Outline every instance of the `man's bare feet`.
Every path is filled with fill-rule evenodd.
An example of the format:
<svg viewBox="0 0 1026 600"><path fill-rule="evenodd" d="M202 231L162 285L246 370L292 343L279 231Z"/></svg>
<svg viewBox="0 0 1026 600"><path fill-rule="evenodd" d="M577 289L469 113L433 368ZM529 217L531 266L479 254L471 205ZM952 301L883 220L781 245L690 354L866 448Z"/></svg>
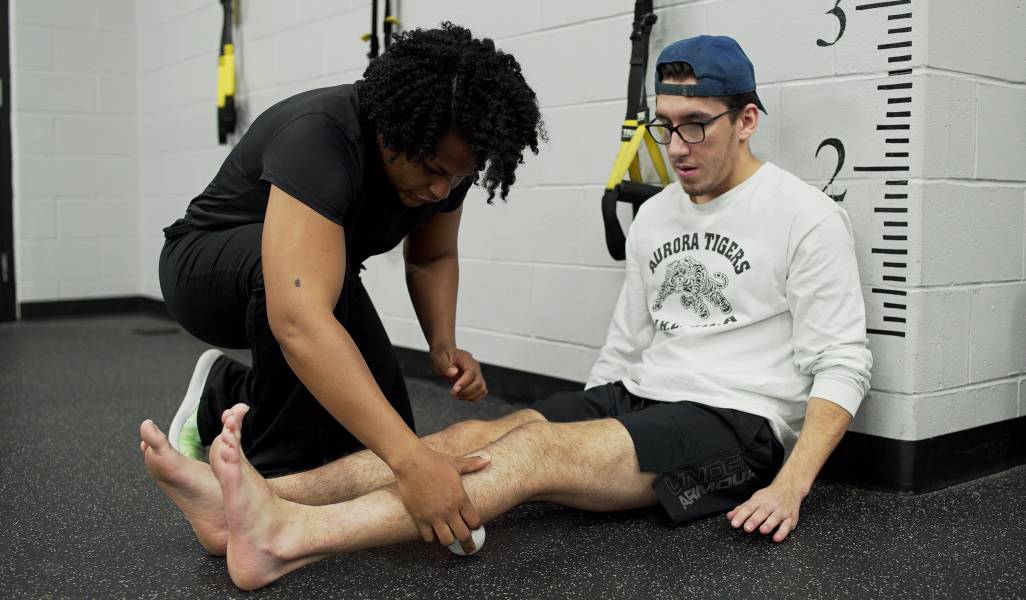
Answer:
<svg viewBox="0 0 1026 600"><path fill-rule="evenodd" d="M317 560L323 556L298 556L298 545L303 539L302 511L307 507L287 502L276 496L261 475L249 464L241 450L241 431L242 417L248 409L243 403L231 408L229 414L221 419L225 427L211 446L210 455L211 467L221 487L228 527L227 560L229 573L234 583L243 590L257 589L304 565Z"/></svg>
<svg viewBox="0 0 1026 600"><path fill-rule="evenodd" d="M186 457L170 446L169 440L151 420L145 420L140 427L141 442L140 446L150 477L180 509L188 520L202 546L210 553L216 555L226 555L228 534L220 487L209 465Z"/></svg>

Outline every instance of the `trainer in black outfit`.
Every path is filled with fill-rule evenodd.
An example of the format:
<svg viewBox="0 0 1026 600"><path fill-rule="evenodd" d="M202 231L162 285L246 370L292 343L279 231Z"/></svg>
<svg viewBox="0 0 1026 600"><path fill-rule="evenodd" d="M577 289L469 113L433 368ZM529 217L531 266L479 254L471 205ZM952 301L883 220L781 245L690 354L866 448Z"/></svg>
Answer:
<svg viewBox="0 0 1026 600"><path fill-rule="evenodd" d="M184 217L167 228L159 265L160 283L169 312L193 335L214 346L251 349L251 368L221 355L198 386L197 424L202 445L209 445L221 429L221 412L239 403L249 404L243 448L249 461L265 476L313 468L366 446L391 466L406 504L426 535L450 542L479 521L460 483L460 461L434 452L416 438L407 391L391 344L359 275L366 258L392 250L403 239L408 289L429 345L432 366L453 383L452 395L464 400L478 400L488 393L476 359L455 345L455 312L457 281L456 239L463 200L474 182L505 199L527 147L536 153L542 131L537 101L514 58L457 26L444 23L441 29L400 33L388 53L373 61L357 83L313 90L285 99L257 117L205 190L191 202Z"/></svg>

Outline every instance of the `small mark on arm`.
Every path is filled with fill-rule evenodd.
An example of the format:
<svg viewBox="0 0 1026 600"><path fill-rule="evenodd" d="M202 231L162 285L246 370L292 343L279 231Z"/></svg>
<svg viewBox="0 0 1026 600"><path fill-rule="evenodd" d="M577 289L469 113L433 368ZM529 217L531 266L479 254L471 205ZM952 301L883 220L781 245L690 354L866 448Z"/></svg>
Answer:
<svg viewBox="0 0 1026 600"><path fill-rule="evenodd" d="M301 287L301 281L298 277L294 282L295 287L297 288Z"/></svg>

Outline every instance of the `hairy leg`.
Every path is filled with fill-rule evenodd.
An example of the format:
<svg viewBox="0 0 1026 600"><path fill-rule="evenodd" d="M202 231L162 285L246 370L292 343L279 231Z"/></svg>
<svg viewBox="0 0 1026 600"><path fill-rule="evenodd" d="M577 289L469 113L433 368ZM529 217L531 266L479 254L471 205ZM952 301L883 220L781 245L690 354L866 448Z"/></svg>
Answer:
<svg viewBox="0 0 1026 600"><path fill-rule="evenodd" d="M222 488L229 525L228 566L233 581L242 589L254 589L263 586L296 569L329 555L420 539L416 524L405 508L395 486L388 486L346 502L323 506L302 505L279 498L246 460L239 448L239 423L230 416L211 453L211 462ZM654 475L640 472L630 436L618 421L608 419L570 424L555 424L536 420L518 427L485 448L493 457L489 468L464 476L465 489L484 520L490 520L525 501L546 500L593 511L623 510L652 505L658 501L651 488Z"/></svg>
<svg viewBox="0 0 1026 600"><path fill-rule="evenodd" d="M363 495L394 482L394 477L389 467L374 453L365 450L344 457L316 469L267 480L273 491L281 498L306 505L320 505L337 503ZM464 456L482 448L520 425L533 421L545 420L541 414L531 409L524 409L492 421L469 420L457 423L440 432L423 438L430 449L454 456Z"/></svg>
<svg viewBox="0 0 1026 600"><path fill-rule="evenodd" d="M172 448L165 435L148 419L140 426L141 448L150 477L181 510L193 528L202 546L211 554L225 555L227 541L227 527L220 488L209 465L186 457ZM362 495L393 482L394 478L388 466L370 451L361 451L313 470L268 480L268 484L277 495L301 504L317 505L338 502ZM544 418L538 413L527 408L493 421L469 421L457 423L442 431L423 439L431 449L457 456L465 455L486 445L520 424Z"/></svg>

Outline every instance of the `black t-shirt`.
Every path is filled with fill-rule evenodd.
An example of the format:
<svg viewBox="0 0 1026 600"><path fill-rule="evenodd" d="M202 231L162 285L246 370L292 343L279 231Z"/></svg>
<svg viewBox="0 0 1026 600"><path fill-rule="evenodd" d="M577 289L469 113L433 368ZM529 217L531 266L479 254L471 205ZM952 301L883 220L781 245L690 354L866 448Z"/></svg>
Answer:
<svg viewBox="0 0 1026 600"><path fill-rule="evenodd" d="M271 183L345 229L348 255L352 264L360 264L368 257L387 252L436 213L456 210L461 204L474 178L468 178L454 189L445 201L413 208L403 205L386 175L373 128L361 118L358 95L354 84L307 91L286 99L269 108L256 119L228 156L209 185L188 207L185 221L200 229L220 229L264 221Z"/></svg>

